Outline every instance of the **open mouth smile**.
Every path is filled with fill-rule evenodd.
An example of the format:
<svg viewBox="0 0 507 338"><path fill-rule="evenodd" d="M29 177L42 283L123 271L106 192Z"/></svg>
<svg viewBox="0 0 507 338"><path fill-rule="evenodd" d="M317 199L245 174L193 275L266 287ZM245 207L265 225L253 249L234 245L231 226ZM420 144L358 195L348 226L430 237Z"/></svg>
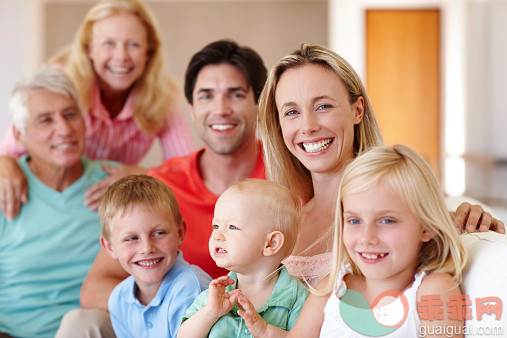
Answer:
<svg viewBox="0 0 507 338"><path fill-rule="evenodd" d="M328 139L324 139L317 142L303 142L299 143L300 148L309 153L316 153L322 151L326 149L331 145L334 140L334 138L326 138Z"/></svg>
<svg viewBox="0 0 507 338"><path fill-rule="evenodd" d="M381 261L389 254L387 253L367 252L358 252L358 253L361 258L363 262L368 263L376 263Z"/></svg>
<svg viewBox="0 0 507 338"><path fill-rule="evenodd" d="M107 69L114 74L119 75L123 75L127 74L133 70L133 67L108 67Z"/></svg>
<svg viewBox="0 0 507 338"><path fill-rule="evenodd" d="M135 262L135 264L144 267L151 267L156 265L162 261L162 258L159 258L155 259L151 259L143 260Z"/></svg>
<svg viewBox="0 0 507 338"><path fill-rule="evenodd" d="M237 124L227 123L223 123L221 124L217 123L215 124L211 124L210 127L213 130L220 131L224 131L232 129L237 126L235 125Z"/></svg>

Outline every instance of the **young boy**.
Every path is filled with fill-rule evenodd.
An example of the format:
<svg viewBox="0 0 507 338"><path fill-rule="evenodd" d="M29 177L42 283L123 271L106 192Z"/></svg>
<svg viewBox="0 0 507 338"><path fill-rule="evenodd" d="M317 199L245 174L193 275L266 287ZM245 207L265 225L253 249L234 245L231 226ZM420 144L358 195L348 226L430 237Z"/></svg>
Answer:
<svg viewBox="0 0 507 338"><path fill-rule="evenodd" d="M109 299L108 306L114 331L118 337L176 337L182 316L198 295L207 288L211 278L199 268L186 262L178 248L182 243L186 230L186 225L179 211L177 201L170 188L158 180L144 175L134 175L120 180L111 186L102 198L99 208L99 216L102 226L101 244L111 257L118 260L121 266L132 275L116 286Z"/></svg>
<svg viewBox="0 0 507 338"><path fill-rule="evenodd" d="M200 294L184 316L178 337L243 337L285 334L284 330L290 330L298 317L308 294L307 290L297 278L290 276L285 268L280 268L281 260L291 253L296 241L300 221L299 202L289 190L276 183L258 179L251 179L233 185L222 194L216 203L213 221L213 230L209 243L210 254L218 266L226 268L231 271L228 275L211 281L209 289Z"/></svg>

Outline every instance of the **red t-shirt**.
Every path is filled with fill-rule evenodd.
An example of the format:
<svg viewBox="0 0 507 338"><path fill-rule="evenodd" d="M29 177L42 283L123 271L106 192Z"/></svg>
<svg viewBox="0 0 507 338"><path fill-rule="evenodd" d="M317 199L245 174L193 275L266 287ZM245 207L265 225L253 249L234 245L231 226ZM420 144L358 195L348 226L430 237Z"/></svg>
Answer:
<svg viewBox="0 0 507 338"><path fill-rule="evenodd" d="M180 211L187 224L187 232L181 250L183 251L185 260L200 267L214 278L225 275L229 272L225 269L217 267L210 255L208 242L212 231L212 222L215 204L219 196L212 193L207 189L199 174L197 160L200 153L204 151L203 149L199 151L183 157L174 157L163 162L160 166L150 169L148 175L157 178L169 186L175 195L178 201ZM262 152L260 150L258 160L250 178L258 178L265 179L265 169Z"/></svg>

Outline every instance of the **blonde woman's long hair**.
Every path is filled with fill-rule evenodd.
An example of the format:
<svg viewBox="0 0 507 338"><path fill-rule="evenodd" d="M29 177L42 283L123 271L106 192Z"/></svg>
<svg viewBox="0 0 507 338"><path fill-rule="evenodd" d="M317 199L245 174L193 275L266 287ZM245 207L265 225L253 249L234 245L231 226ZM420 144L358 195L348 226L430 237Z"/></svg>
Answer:
<svg viewBox="0 0 507 338"><path fill-rule="evenodd" d="M341 57L332 51L322 46L303 44L300 48L282 59L271 68L268 78L260 97L259 104L258 132L263 144L267 177L288 187L305 200L311 199L314 193L310 173L290 152L285 145L282 135L278 111L276 106L275 95L277 85L282 74L289 69L311 64L321 65L333 71L341 80L347 90L349 98L349 103L353 104L362 96L365 104L364 116L361 122L354 127L354 157L360 154L371 147L383 144L381 134L366 91L359 77L352 67Z"/></svg>
<svg viewBox="0 0 507 338"><path fill-rule="evenodd" d="M93 26L96 22L122 12L132 13L140 20L147 30L148 50L148 60L143 74L136 82L132 90L136 91L133 103L133 113L134 121L143 132L154 133L161 129L166 121L169 110L175 103L178 87L168 73L166 69L157 26L154 18L149 11L139 0L104 0L99 2L88 11L76 34L70 49L63 50L55 55L50 62L63 64L68 75L73 81L82 100L85 111L89 111L92 97L92 86L95 79L95 75L91 61L88 56L87 48L92 38L92 32Z"/></svg>
<svg viewBox="0 0 507 338"><path fill-rule="evenodd" d="M455 228L449 212L446 208L442 191L429 165L417 152L405 146L397 145L392 147L382 146L371 149L355 159L346 169L341 184L338 196L335 219L335 231L333 247L333 260L328 284L321 291L311 290L318 294L323 295L331 292L336 284L340 269L343 264L350 264L354 275L362 275L360 270L350 257L347 252L343 242L343 197L348 194L361 192L367 190L382 180L386 180L408 205L413 214L418 218L424 230L434 235L430 241L422 243L417 271L423 271L429 274L435 272L449 273L457 283L461 282L463 268L466 262L466 253Z"/></svg>

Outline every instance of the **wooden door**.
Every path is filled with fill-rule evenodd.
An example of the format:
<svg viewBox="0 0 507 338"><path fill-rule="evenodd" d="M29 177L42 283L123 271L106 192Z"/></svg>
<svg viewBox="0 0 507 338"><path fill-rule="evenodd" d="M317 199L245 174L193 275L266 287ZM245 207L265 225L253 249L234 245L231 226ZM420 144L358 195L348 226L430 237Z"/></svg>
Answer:
<svg viewBox="0 0 507 338"><path fill-rule="evenodd" d="M439 106L440 82L439 64L440 48L439 10L366 10L366 17L366 68L368 92L385 141L389 145L404 144L418 151L430 164L438 176L439 172L440 128Z"/></svg>

